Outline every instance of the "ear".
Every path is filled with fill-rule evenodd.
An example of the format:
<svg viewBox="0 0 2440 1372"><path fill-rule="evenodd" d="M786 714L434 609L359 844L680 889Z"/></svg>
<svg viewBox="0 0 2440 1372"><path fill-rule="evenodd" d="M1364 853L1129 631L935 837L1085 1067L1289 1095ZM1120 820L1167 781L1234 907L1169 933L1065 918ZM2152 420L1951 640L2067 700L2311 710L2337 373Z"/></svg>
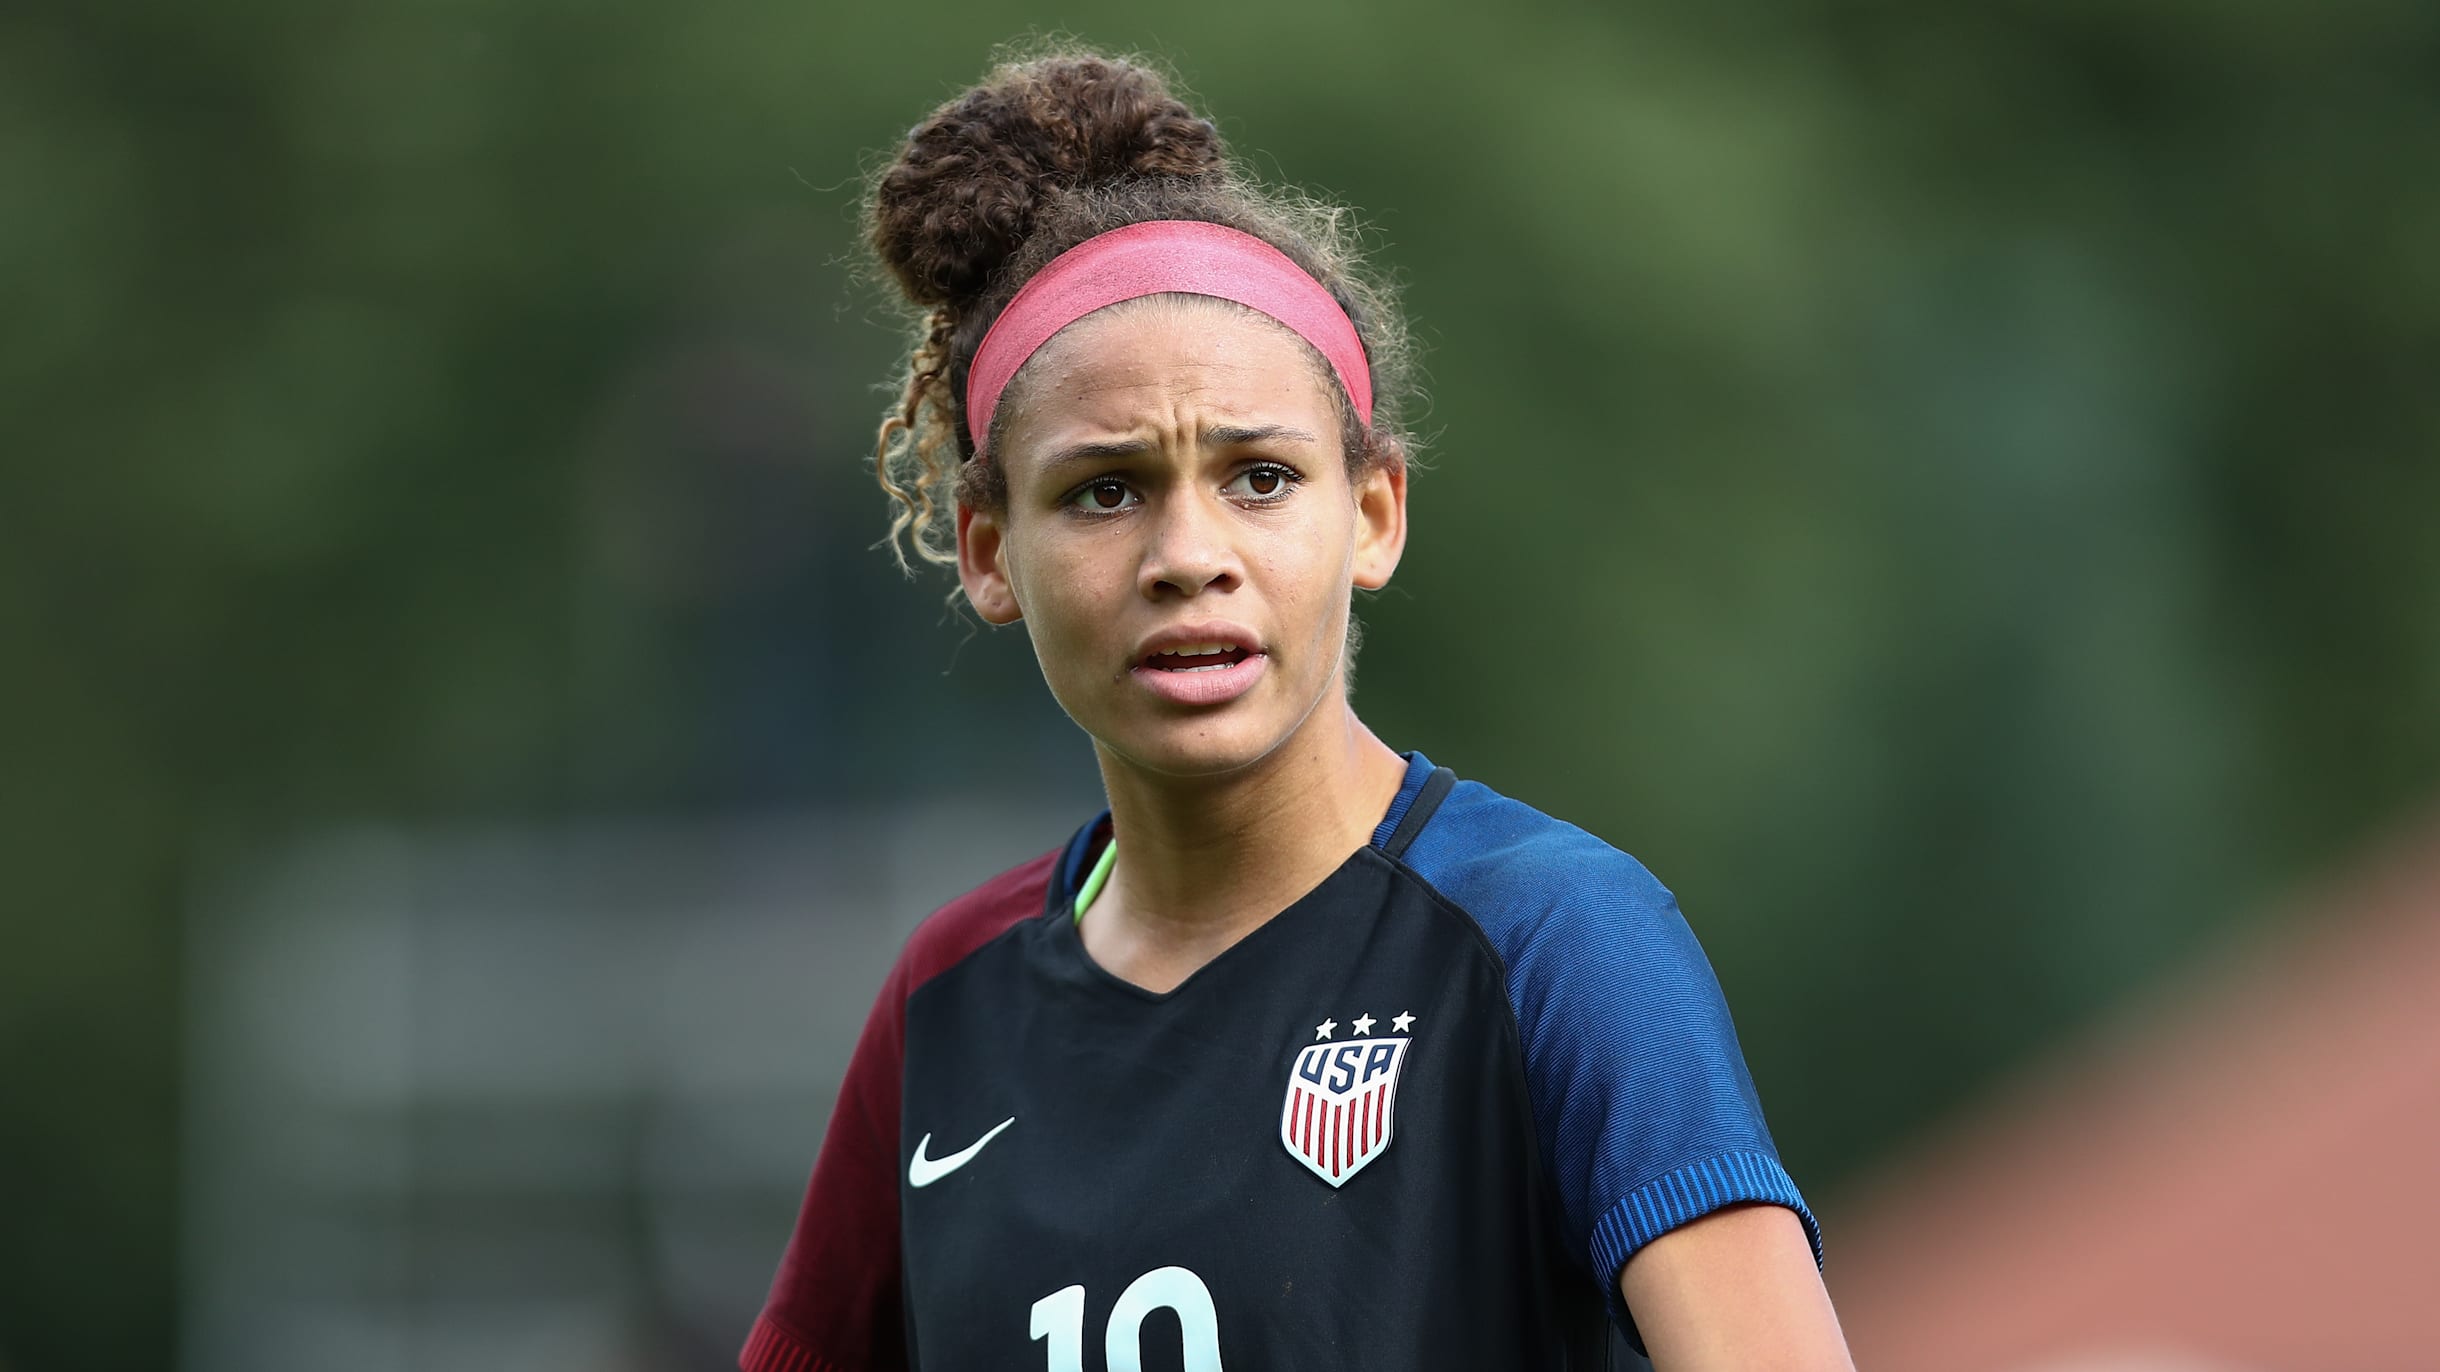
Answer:
<svg viewBox="0 0 2440 1372"><path fill-rule="evenodd" d="M967 597L980 618L994 626L1017 622L1023 616L1006 568L1005 514L983 511L960 502L957 515L958 573Z"/></svg>
<svg viewBox="0 0 2440 1372"><path fill-rule="evenodd" d="M1377 590L1387 585L1401 558L1406 535L1406 465L1403 452L1393 448L1367 467L1353 485L1357 522L1353 559L1352 585L1367 590Z"/></svg>

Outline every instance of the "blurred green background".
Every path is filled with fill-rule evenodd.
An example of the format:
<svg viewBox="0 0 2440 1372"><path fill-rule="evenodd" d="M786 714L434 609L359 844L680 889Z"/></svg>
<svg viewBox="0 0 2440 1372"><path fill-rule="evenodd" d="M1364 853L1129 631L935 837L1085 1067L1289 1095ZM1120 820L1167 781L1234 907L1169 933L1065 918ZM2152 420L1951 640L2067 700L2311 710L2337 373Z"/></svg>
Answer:
<svg viewBox="0 0 2440 1372"><path fill-rule="evenodd" d="M1664 9L1250 2L1171 14L1121 6L167 3L28 4L0 16L1 715L8 733L0 807L0 1368L168 1367L177 1341L183 918L202 861L343 821L504 824L992 796L1007 777L1091 785L1089 750L1046 697L1022 635L967 626L874 549L886 512L865 468L902 341L883 300L851 279L858 175L1005 39L1043 28L1168 57L1252 166L1359 206L1416 319L1432 383L1410 553L1394 588L1369 602L1360 709L1382 736L1609 837L1674 886L1721 973L1783 1152L1817 1194L2432 797L2440 755L2440 9L2421 3L1718 4Z"/></svg>

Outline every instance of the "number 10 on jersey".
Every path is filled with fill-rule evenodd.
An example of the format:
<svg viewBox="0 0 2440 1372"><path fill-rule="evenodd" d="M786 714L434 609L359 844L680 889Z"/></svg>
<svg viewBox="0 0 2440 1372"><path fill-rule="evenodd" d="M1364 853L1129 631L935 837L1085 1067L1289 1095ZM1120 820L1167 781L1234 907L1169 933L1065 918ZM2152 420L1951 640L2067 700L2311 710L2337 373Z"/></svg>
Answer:
<svg viewBox="0 0 2440 1372"><path fill-rule="evenodd" d="M1210 1292L1198 1276L1184 1267L1167 1266L1144 1273L1122 1291L1110 1315L1105 1338L1107 1372L1142 1372L1141 1325L1152 1311L1165 1308L1175 1312L1181 1329L1184 1372L1222 1372L1215 1307ZM1035 1302L1031 1309L1030 1338L1048 1341L1048 1372L1082 1372L1083 1320L1086 1292L1082 1285L1071 1285Z"/></svg>

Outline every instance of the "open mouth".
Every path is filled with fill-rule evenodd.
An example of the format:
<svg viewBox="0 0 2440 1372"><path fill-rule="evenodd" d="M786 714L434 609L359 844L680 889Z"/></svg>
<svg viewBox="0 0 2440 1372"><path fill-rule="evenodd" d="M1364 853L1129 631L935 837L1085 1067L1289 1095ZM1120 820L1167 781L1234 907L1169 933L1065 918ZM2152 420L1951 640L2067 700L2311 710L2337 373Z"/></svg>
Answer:
<svg viewBox="0 0 2440 1372"><path fill-rule="evenodd" d="M1175 705L1193 708L1222 706L1243 696L1265 675L1268 659L1249 634L1243 636L1211 627L1187 631L1213 635L1208 638L1188 638L1185 633L1170 637L1170 646L1141 655L1131 673L1136 682Z"/></svg>
<svg viewBox="0 0 2440 1372"><path fill-rule="evenodd" d="M1147 655L1141 663L1144 667L1165 672L1189 673L1220 671L1244 661L1254 654L1242 647L1219 644L1185 645L1179 648Z"/></svg>

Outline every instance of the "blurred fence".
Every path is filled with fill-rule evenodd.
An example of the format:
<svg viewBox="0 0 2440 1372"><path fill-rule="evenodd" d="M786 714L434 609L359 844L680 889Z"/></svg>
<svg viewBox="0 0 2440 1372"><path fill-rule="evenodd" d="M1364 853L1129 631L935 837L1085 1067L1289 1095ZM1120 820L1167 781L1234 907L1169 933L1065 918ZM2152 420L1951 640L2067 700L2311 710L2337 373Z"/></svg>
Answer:
<svg viewBox="0 0 2440 1372"><path fill-rule="evenodd" d="M781 1253L846 1056L889 962L914 921L985 873L1027 858L1063 836L1030 816L1076 809L1043 802L984 811L928 808L451 833L366 828L316 835L224 874L195 904L189 926L182 1367L188 1372L429 1372L729 1368ZM947 834L958 836L954 864L936 855Z"/></svg>

